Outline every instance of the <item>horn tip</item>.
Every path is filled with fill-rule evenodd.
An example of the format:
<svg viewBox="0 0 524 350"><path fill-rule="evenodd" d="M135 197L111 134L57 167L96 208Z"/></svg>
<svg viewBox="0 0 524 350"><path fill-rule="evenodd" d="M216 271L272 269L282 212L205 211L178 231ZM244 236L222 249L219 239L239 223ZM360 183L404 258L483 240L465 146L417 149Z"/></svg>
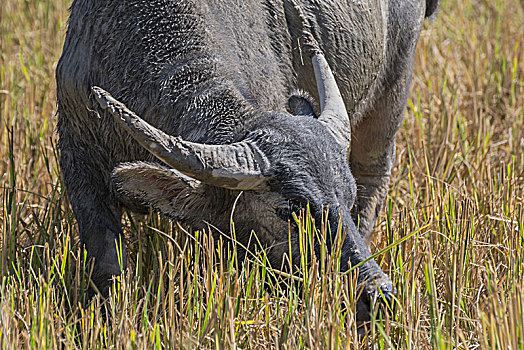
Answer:
<svg viewBox="0 0 524 350"><path fill-rule="evenodd" d="M101 108L105 109L109 108L111 103L113 103L116 101L108 92L101 88L97 86L93 86L91 89L95 96L95 97Z"/></svg>

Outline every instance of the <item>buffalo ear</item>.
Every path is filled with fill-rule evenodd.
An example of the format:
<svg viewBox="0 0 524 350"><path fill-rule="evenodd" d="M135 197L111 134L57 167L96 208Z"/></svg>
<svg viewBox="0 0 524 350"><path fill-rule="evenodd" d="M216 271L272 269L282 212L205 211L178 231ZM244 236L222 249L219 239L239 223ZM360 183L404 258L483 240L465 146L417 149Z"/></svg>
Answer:
<svg viewBox="0 0 524 350"><path fill-rule="evenodd" d="M313 97L306 92L302 90L298 90L292 92L288 99L288 109L291 114L297 116L311 116L318 119L318 114Z"/></svg>
<svg viewBox="0 0 524 350"><path fill-rule="evenodd" d="M191 204L200 197L201 182L185 175L175 170L164 167L154 163L134 162L134 163L122 163L113 170L113 180L120 194L127 198L126 201L137 201L144 205L153 207L153 209L175 220L183 220L187 219L187 213L182 209L193 206Z"/></svg>

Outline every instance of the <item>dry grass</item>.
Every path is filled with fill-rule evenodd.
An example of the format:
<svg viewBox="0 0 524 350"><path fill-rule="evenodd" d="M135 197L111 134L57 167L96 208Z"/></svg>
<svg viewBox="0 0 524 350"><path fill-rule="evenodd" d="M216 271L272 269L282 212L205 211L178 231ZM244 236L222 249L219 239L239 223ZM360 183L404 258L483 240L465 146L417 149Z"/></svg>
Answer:
<svg viewBox="0 0 524 350"><path fill-rule="evenodd" d="M262 251L243 269L237 269L235 258L218 255L205 234L190 235L153 215L146 218L126 216L131 267L116 285L110 300L87 303L84 296L89 270L80 251L74 221L61 185L54 148L56 117L54 69L61 50L69 1L38 1L3 0L0 10L0 163L2 211L0 217L0 345L12 348L67 348L254 347L302 347L357 348L371 344L381 348L475 348L524 349L524 3L511 0L483 1L445 0L435 20L426 23L417 52L414 82L406 118L398 137L397 163L384 215L377 226L376 251L393 244L377 258L400 290L393 316L371 322L369 336L359 338L353 316L354 276L341 276L329 266L313 266L296 275L302 280L293 282L290 277L278 276L266 265ZM289 283L287 288L273 282L275 277ZM103 311L111 315L104 322Z"/></svg>

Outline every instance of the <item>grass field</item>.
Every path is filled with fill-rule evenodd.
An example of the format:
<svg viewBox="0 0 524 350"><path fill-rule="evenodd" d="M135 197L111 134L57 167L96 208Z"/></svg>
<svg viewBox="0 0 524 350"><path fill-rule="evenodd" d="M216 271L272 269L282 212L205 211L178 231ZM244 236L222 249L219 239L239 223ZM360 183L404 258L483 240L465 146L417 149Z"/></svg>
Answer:
<svg viewBox="0 0 524 350"><path fill-rule="evenodd" d="M524 349L524 2L520 0L446 0L434 20L427 21L418 46L413 86L405 121L398 136L397 159L389 195L376 229L373 252L384 251L376 258L399 290L392 315L372 320L367 337L358 336L354 315L354 275L342 276L328 266L315 264L293 277L279 275L265 264L263 252L257 255L240 270L234 257L219 255L205 233L191 233L156 216L125 216L130 268L115 284L109 300L85 301L89 268L79 247L77 228L58 173L55 144L56 106L54 72L64 38L69 0L3 0L0 6L0 165L2 210L0 214L0 343L3 348L160 348L164 347L243 348L356 348L365 347L415 349L423 348ZM272 276L280 278L283 284L275 284Z"/></svg>

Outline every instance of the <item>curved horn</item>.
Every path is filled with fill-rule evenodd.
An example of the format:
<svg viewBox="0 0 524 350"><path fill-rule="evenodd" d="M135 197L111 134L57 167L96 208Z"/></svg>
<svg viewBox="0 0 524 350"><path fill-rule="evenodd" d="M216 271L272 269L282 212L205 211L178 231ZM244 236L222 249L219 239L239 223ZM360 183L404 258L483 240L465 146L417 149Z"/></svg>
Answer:
<svg viewBox="0 0 524 350"><path fill-rule="evenodd" d="M350 147L351 137L351 127L349 118L337 84L333 74L324 56L312 34L308 32L304 32L305 42L307 48L312 55L312 64L314 69L321 106L321 113L318 120L322 122L335 138L339 144L346 148Z"/></svg>
<svg viewBox="0 0 524 350"><path fill-rule="evenodd" d="M127 108L124 104L116 100L106 91L98 87L91 87L98 102L103 109L107 109L120 124L145 148L162 161L186 175L206 183L219 187L223 187L236 190L250 190L266 188L268 177L263 174L269 167L269 162L262 152L258 148L255 142L247 141L238 142L228 145L209 145L185 141L180 137L175 137L167 134L149 124Z"/></svg>

